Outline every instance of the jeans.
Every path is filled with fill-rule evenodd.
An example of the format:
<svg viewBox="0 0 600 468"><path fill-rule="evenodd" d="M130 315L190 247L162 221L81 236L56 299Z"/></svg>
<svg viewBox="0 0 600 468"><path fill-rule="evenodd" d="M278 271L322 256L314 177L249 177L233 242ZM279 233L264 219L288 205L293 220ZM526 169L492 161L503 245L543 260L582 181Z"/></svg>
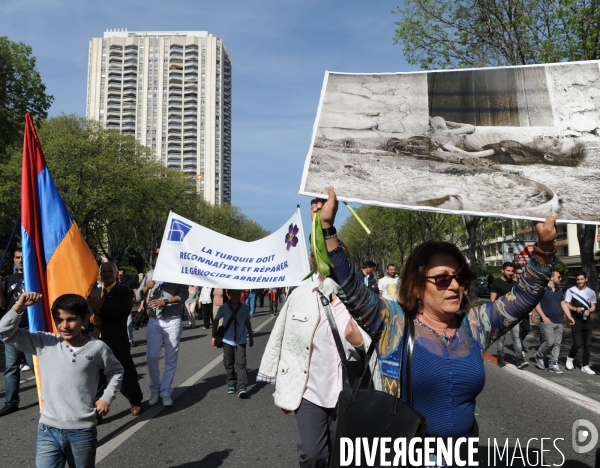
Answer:
<svg viewBox="0 0 600 468"><path fill-rule="evenodd" d="M84 429L57 429L40 423L38 427L38 433L36 445L36 468L63 468L68 461L69 468L91 468L95 466L95 462L97 442L97 432L96 427Z"/></svg>
<svg viewBox="0 0 600 468"><path fill-rule="evenodd" d="M551 365L557 364L560 352L560 347L564 328L562 324L558 324L551 322L552 323L542 325L546 339L544 343L538 348L537 357L543 358L550 349L551 351Z"/></svg>
<svg viewBox="0 0 600 468"><path fill-rule="evenodd" d="M5 370L4 374L5 382L5 393L6 405L11 406L18 406L20 402L19 394L20 386L20 367L23 357L25 357L27 363L32 370L34 369L32 356L24 353L9 345L5 345Z"/></svg>
<svg viewBox="0 0 600 468"><path fill-rule="evenodd" d="M227 385L233 387L244 388L247 386L246 355L246 344L232 346L226 343L223 343L224 366L226 370L226 375Z"/></svg>
<svg viewBox="0 0 600 468"><path fill-rule="evenodd" d="M519 334L520 330L519 324L518 324L510 330L511 340L512 338L515 354L517 360L522 360L522 345ZM497 356L504 359L504 344L506 333L498 339L497 344Z"/></svg>
<svg viewBox="0 0 600 468"><path fill-rule="evenodd" d="M134 326L133 319L133 312L128 316L127 325L127 333L130 343L133 343L133 330Z"/></svg>
<svg viewBox="0 0 600 468"><path fill-rule="evenodd" d="M576 355L580 347L583 346L582 366L586 366L589 365L590 356L592 339L592 326L591 319L589 319L585 322L576 319L576 323L571 327L573 338L573 344L568 354L569 358L575 358Z"/></svg>
<svg viewBox="0 0 600 468"><path fill-rule="evenodd" d="M150 380L149 385L151 392L159 392L161 397L171 396L173 390L171 387L177 367L178 354L182 329L182 321L180 317L176 317L164 319L157 319L152 316L149 320L146 333L147 341L147 363ZM162 380L160 376L159 361L163 343L165 348L165 362Z"/></svg>
<svg viewBox="0 0 600 468"><path fill-rule="evenodd" d="M246 304L248 305L249 309L249 317L252 318L255 312L256 299L256 295L254 293L250 293L246 299Z"/></svg>

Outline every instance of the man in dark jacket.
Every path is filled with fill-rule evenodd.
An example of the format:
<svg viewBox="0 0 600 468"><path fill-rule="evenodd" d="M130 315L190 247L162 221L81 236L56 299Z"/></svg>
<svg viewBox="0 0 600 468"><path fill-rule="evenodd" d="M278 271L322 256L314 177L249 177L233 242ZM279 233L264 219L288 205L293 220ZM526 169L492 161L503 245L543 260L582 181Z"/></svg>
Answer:
<svg viewBox="0 0 600 468"><path fill-rule="evenodd" d="M127 320L131 312L133 301L133 291L128 287L116 281L117 277L117 266L111 262L104 262L99 269L102 282L102 287L93 289L87 302L93 313L90 321L100 329L99 337L111 350L124 369L121 392L130 402L132 416L138 416L142 411L141 405L143 398L143 394L139 384L137 371L130 353L130 345L127 332ZM103 390L106 380L102 375L99 386Z"/></svg>
<svg viewBox="0 0 600 468"><path fill-rule="evenodd" d="M356 277L362 282L370 289L379 294L379 290L377 282L374 276L374 271L376 267L375 263L371 261L366 261L363 266L363 268L356 273Z"/></svg>

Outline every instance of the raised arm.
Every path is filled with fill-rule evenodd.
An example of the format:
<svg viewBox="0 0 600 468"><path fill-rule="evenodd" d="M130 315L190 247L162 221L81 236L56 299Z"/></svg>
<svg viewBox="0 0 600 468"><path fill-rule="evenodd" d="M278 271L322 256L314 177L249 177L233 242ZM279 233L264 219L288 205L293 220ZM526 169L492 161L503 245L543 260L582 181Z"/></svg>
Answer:
<svg viewBox="0 0 600 468"><path fill-rule="evenodd" d="M325 240L329 256L334 266L329 276L340 286L339 296L349 312L366 331L371 336L378 340L385 327L390 314L390 308L398 308L396 303L389 303L375 292L364 285L356 276L353 268L348 258L341 247L341 243L336 236ZM315 215L320 209L321 223L324 230L333 226L338 205L336 195L332 187L328 187L328 200L316 199L311 202L311 217Z"/></svg>
<svg viewBox="0 0 600 468"><path fill-rule="evenodd" d="M488 302L477 307L472 308L469 312L469 320L476 337L480 342L484 350L499 337L507 332L513 327L539 304L543 296L545 287L549 281L555 257L554 241L556 237L556 215L551 215L542 223L537 223L535 227L538 238L537 244L534 248L534 255L511 291L497 300Z"/></svg>
<svg viewBox="0 0 600 468"><path fill-rule="evenodd" d="M41 294L33 292L23 292L13 307L0 321L0 335L4 343L12 346L25 353L37 355L39 350L50 341L58 339L54 335L42 332L34 333L19 328L19 324L23 313L27 313L26 311L27 307L33 305L41 299Z"/></svg>

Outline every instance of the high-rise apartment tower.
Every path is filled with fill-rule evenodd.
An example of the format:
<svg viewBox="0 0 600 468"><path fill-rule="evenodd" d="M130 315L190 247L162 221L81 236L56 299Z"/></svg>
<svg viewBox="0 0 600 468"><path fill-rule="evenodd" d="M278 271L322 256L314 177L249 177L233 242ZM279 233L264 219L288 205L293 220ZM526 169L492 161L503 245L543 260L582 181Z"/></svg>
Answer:
<svg viewBox="0 0 600 468"><path fill-rule="evenodd" d="M151 148L154 156L165 166L180 170L196 179L198 189L211 204L231 204L231 60L228 50L220 39L204 31L179 31L133 32L119 29L106 31L102 38L91 38L89 46L89 55L86 118L98 120L107 128L119 130L122 134L134 136L139 142Z"/></svg>

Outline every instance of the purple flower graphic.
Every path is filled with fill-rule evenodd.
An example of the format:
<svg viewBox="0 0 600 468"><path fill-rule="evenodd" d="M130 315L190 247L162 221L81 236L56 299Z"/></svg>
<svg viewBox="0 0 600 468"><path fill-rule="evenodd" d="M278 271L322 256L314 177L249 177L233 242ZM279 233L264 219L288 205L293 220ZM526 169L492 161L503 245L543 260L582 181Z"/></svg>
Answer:
<svg viewBox="0 0 600 468"><path fill-rule="evenodd" d="M291 247L295 247L297 245L298 241L298 237L296 236L300 229L296 226L298 225L290 224L289 226L289 230L288 234L286 234L285 238L285 242L287 245L287 251L289 251Z"/></svg>

